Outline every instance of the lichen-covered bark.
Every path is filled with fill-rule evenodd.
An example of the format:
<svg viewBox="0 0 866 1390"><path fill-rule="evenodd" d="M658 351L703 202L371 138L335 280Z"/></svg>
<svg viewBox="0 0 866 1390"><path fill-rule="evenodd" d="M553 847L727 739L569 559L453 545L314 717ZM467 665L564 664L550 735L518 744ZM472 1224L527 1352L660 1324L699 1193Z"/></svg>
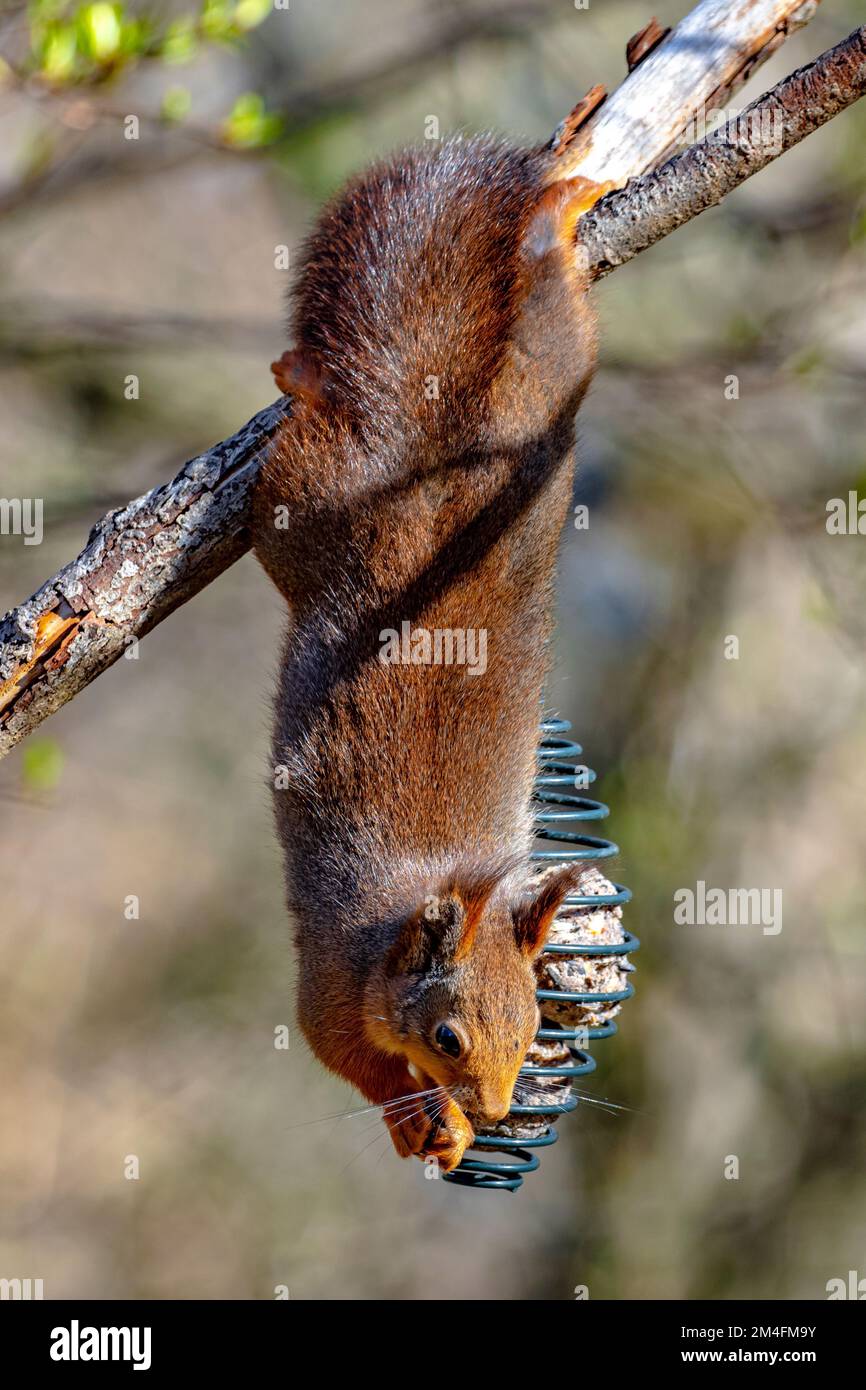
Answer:
<svg viewBox="0 0 866 1390"><path fill-rule="evenodd" d="M93 529L81 554L27 601L0 621L0 756L121 656L131 640L142 636L234 562L250 547L246 526L249 493L264 448L288 402L282 400L261 411L236 434L185 465L174 479L102 518Z"/></svg>

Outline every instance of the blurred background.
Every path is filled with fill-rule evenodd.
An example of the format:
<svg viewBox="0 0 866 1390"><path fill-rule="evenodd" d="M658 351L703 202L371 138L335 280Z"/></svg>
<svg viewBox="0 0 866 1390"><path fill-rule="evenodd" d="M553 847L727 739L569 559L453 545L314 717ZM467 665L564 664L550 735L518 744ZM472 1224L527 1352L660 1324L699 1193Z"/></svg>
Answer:
<svg viewBox="0 0 866 1390"><path fill-rule="evenodd" d="M864 1125L866 759L864 538L826 532L827 500L866 490L866 109L855 106L711 212L603 282L601 370L582 414L575 502L589 506L589 527L563 536L557 667L549 699L582 741L621 852L614 875L635 891L625 922L641 939L636 987L586 1089L626 1109L580 1106L517 1196L463 1192L398 1161L376 1115L326 1120L362 1102L309 1057L293 1023L293 964L266 783L269 708L281 606L250 556L170 619L0 765L0 1115L0 1277L43 1278L45 1297L270 1299L281 1284L297 1299L570 1299L582 1284L593 1298L824 1298L828 1279L866 1272ZM275 396L266 364L283 349L286 272L275 267L276 247L296 248L323 198L372 156L424 137L425 121L540 140L592 84L622 80L625 41L651 17L648 7L623 0L512 0L293 0L285 11L251 0L127 7L2 0L0 11L0 496L44 497L44 543L0 538L0 612L23 598L78 550L98 515L164 479ZM675 925L673 894L696 884L783 890L783 929ZM825 0L817 19L770 61L740 100L758 93L866 20L863 0ZM654 0L660 21L675 23L688 0ZM123 138L129 114L139 115L139 139ZM128 374L140 378L139 400L123 395Z"/></svg>

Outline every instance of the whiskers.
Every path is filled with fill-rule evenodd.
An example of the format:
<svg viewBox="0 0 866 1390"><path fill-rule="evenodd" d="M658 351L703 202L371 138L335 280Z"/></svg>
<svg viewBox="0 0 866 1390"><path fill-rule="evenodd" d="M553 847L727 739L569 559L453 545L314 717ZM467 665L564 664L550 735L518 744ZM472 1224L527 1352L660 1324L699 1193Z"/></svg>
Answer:
<svg viewBox="0 0 866 1390"><path fill-rule="evenodd" d="M515 1090L514 1100L518 1103L534 1104L554 1103L563 1098L556 1091L542 1086L530 1078L519 1078ZM595 1096L572 1085L570 1093L578 1098L581 1104L588 1104L615 1116L621 1113L641 1114L641 1112L631 1107L621 1105L606 1098Z"/></svg>
<svg viewBox="0 0 866 1390"><path fill-rule="evenodd" d="M383 1118L387 1121L385 1128L377 1131L370 1140L349 1161L340 1172L344 1172L379 1140L388 1136L392 1125L399 1129L423 1114L436 1127L431 1139L435 1141L441 1127L442 1117L451 1099L449 1088L438 1086L422 1092L414 1092L387 1102L381 1107L370 1107L374 1110L381 1108Z"/></svg>
<svg viewBox="0 0 866 1390"><path fill-rule="evenodd" d="M433 1096L445 1088L437 1086L423 1091L414 1091L392 1099L382 1104L375 1104L318 1117L289 1126L289 1131L324 1123L373 1114L380 1111L383 1116L389 1115L410 1103L414 1104Z"/></svg>

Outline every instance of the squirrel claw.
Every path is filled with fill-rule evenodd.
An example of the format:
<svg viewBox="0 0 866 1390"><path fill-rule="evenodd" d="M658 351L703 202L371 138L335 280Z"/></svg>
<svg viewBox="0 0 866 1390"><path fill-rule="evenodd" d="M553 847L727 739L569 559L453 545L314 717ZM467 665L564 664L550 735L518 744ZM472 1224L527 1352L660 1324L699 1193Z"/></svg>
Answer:
<svg viewBox="0 0 866 1390"><path fill-rule="evenodd" d="M416 1156L423 1161L433 1157L443 1171L448 1172L458 1165L474 1137L474 1131L462 1110L452 1100L447 1100L443 1107L441 1094L435 1094L423 1104L419 1096L418 1109L401 1118L386 1115L385 1119L396 1151L402 1157Z"/></svg>

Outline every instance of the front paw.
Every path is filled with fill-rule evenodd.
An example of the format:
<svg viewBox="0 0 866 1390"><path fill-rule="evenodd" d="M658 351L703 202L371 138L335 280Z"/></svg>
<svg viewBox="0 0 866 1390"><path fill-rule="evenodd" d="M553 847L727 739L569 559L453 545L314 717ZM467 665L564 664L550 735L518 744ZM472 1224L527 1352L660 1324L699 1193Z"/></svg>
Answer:
<svg viewBox="0 0 866 1390"><path fill-rule="evenodd" d="M445 1099L442 1091L423 1097L419 1096L416 1103L407 1113L408 1101L391 1115L386 1110L385 1119L395 1148L401 1157L416 1156L423 1160L434 1158L441 1170L449 1172L459 1164L465 1151L472 1143L474 1132L466 1116L453 1101Z"/></svg>

